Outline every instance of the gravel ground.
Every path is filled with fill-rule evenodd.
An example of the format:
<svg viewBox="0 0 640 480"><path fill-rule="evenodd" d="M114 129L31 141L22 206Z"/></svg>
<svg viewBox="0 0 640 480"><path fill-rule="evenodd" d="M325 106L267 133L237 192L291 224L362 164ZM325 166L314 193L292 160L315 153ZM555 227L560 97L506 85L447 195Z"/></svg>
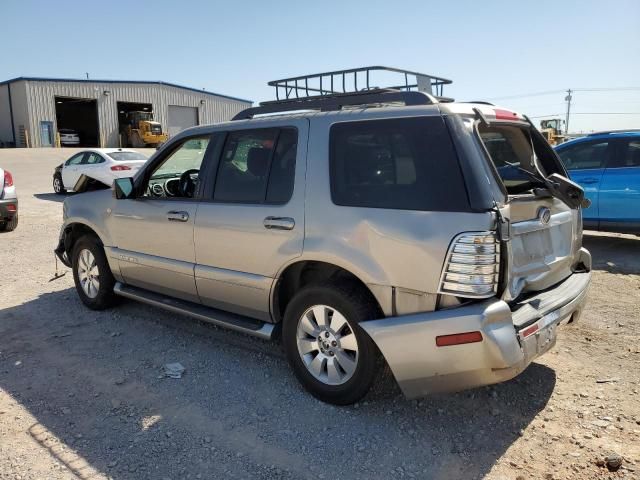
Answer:
<svg viewBox="0 0 640 480"><path fill-rule="evenodd" d="M62 198L51 193L52 168L73 150L37 150L0 150L0 165L13 172L20 200L20 223L17 230L0 236L0 479L279 478L350 478L495 479L640 478L640 239L630 236L586 233L584 244L594 254L595 270L588 306L581 322L561 329L556 347L516 379L491 387L411 401L404 400L389 374L358 406L338 408L320 403L304 392L291 374L279 346L174 315L127 300L113 310L96 313L83 308L75 292L71 273L51 282L55 268L53 252L61 220ZM187 370L181 379L162 378L162 365L179 361ZM613 474L599 464L613 451L622 456L622 468Z"/></svg>

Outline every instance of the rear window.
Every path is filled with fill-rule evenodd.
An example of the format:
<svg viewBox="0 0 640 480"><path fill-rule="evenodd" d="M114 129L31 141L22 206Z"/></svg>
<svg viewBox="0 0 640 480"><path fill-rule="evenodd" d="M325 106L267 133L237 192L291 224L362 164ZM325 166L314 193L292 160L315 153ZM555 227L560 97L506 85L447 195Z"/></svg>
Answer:
<svg viewBox="0 0 640 480"><path fill-rule="evenodd" d="M531 137L525 129L513 126L487 126L481 123L478 128L482 140L500 176L508 191L531 185L531 177L521 170L520 167L530 165L533 153Z"/></svg>
<svg viewBox="0 0 640 480"><path fill-rule="evenodd" d="M389 119L339 123L332 126L330 133L330 162L332 199L336 205L393 209L433 211L469 211L469 203L460 168L450 137L441 117L418 117L417 118Z"/></svg>
<svg viewBox="0 0 640 480"><path fill-rule="evenodd" d="M117 161L126 161L143 160L147 160L146 156L137 152L111 152L106 155Z"/></svg>

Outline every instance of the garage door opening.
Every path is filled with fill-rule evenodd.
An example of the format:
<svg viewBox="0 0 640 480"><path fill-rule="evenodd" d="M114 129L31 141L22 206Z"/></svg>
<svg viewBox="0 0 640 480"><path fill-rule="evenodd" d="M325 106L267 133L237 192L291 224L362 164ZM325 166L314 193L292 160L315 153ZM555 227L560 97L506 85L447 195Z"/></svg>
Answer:
<svg viewBox="0 0 640 480"><path fill-rule="evenodd" d="M155 118L152 104L148 103L122 102L117 102L118 116L118 128L121 147L136 147L155 146L166 141L166 137L161 137L163 130L162 125L159 124Z"/></svg>
<svg viewBox="0 0 640 480"><path fill-rule="evenodd" d="M65 97L61 97L55 96L56 121L58 132L60 136L61 146L66 147L98 147L100 138L99 133L99 128L97 104L97 100L92 99Z"/></svg>
<svg viewBox="0 0 640 480"><path fill-rule="evenodd" d="M198 107L191 107L172 105L168 105L168 132L170 137L175 136L183 130L198 125Z"/></svg>

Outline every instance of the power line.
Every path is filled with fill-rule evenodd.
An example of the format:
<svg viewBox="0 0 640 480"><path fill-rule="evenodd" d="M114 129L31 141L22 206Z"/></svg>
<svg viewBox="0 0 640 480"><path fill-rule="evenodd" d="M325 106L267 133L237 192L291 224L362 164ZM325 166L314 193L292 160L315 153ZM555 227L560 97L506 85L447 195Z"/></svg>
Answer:
<svg viewBox="0 0 640 480"><path fill-rule="evenodd" d="M493 97L487 99L489 100L496 100L509 99L524 98L536 96L541 96L554 94L566 92L566 90L550 90L548 91L539 92L524 94L519 94L507 96L497 97ZM614 87L606 88L608 87L600 88L582 88L570 89L574 92L591 92L614 91L640 91L640 87Z"/></svg>
<svg viewBox="0 0 640 480"><path fill-rule="evenodd" d="M640 115L640 112L571 112L571 115ZM535 116L531 116L528 118L535 118L556 117L560 117L564 113L555 113L553 114L539 115Z"/></svg>

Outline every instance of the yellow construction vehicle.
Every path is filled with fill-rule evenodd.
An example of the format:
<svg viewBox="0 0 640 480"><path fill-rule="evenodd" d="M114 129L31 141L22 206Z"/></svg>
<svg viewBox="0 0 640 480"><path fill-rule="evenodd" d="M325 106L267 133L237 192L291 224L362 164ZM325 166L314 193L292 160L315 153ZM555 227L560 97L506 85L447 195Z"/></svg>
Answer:
<svg viewBox="0 0 640 480"><path fill-rule="evenodd" d="M126 118L127 122L125 128L121 133L122 137L123 146L139 148L148 147L156 147L167 141L168 135L162 131L162 124L153 120L153 115L151 112L139 111L132 111L127 113Z"/></svg>
<svg viewBox="0 0 640 480"><path fill-rule="evenodd" d="M554 119L541 120L540 125L540 131L550 145L557 145L564 142L567 138L566 134L561 133L563 130L562 125L565 122L558 118L552 118Z"/></svg>

